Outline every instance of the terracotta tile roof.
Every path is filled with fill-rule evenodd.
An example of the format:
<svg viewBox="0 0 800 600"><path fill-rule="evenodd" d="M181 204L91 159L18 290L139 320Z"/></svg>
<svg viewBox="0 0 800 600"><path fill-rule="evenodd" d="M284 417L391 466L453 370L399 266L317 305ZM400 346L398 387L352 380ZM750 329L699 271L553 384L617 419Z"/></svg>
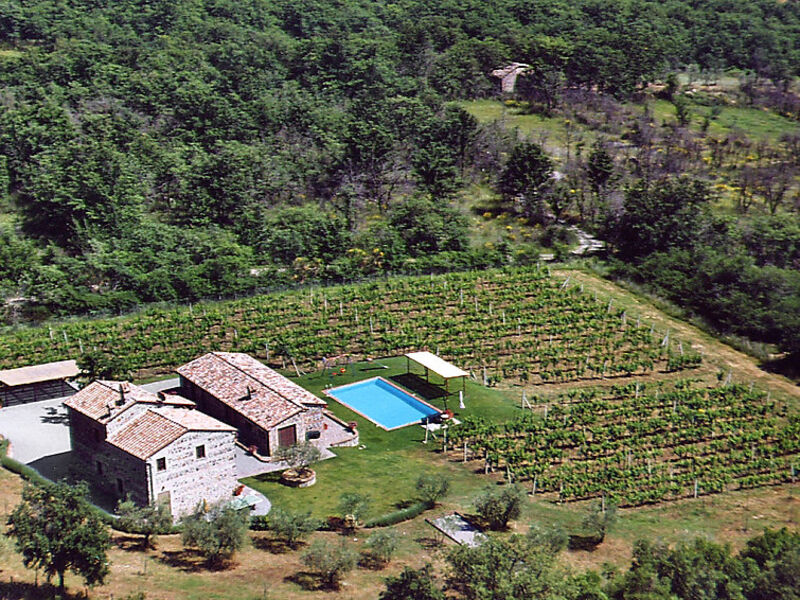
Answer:
<svg viewBox="0 0 800 600"><path fill-rule="evenodd" d="M270 429L290 417L305 410L309 406L326 406L325 402L293 382L246 354L214 352L206 354L177 369L178 374L182 376L264 429Z"/></svg>
<svg viewBox="0 0 800 600"><path fill-rule="evenodd" d="M183 426L152 410L147 410L127 425L108 438L107 441L121 450L140 459L145 460L180 437L189 430Z"/></svg>
<svg viewBox="0 0 800 600"><path fill-rule="evenodd" d="M65 405L103 424L107 423L136 403L143 403L157 405L168 405L188 407L195 407L193 402L180 396L172 394L166 394L159 396L129 382L107 381L98 380L83 388L64 402Z"/></svg>
<svg viewBox="0 0 800 600"><path fill-rule="evenodd" d="M164 406L162 407L154 407L152 410L191 431L236 431L235 427L226 424L216 419L197 410Z"/></svg>

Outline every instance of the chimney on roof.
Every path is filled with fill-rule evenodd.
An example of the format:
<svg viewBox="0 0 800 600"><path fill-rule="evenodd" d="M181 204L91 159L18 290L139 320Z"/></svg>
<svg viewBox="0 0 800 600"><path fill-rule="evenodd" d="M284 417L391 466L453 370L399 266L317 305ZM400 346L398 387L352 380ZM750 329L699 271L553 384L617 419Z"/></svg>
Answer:
<svg viewBox="0 0 800 600"><path fill-rule="evenodd" d="M165 402L166 398L164 392L162 391L158 391L160 392L157 392L158 401L161 402Z"/></svg>
<svg viewBox="0 0 800 600"><path fill-rule="evenodd" d="M246 388L246 394L239 400L243 401L247 401L252 399L252 390L249 384Z"/></svg>
<svg viewBox="0 0 800 600"><path fill-rule="evenodd" d="M114 404L110 402L106 404L107 412L107 416L109 416L113 413L112 412L114 405Z"/></svg>
<svg viewBox="0 0 800 600"><path fill-rule="evenodd" d="M126 400L125 396L126 388L125 384L120 384L119 388L119 392L120 394L118 399L117 400L117 406L121 406L125 404Z"/></svg>

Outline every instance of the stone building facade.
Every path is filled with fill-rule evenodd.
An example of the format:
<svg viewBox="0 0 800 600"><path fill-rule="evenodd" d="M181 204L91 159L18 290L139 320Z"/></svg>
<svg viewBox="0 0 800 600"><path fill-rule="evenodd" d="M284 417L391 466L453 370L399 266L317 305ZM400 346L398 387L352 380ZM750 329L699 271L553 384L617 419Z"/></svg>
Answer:
<svg viewBox="0 0 800 600"><path fill-rule="evenodd" d="M334 423L325 414L326 402L248 355L240 353L213 352L200 357L178 369L182 394L195 402L200 410L236 428L241 443L256 450L262 456L271 456L277 448L288 446L308 439L313 441L323 439L322 432Z"/></svg>
<svg viewBox="0 0 800 600"><path fill-rule="evenodd" d="M200 503L213 504L230 499L236 486L235 451L236 429L194 409L194 403L177 395L154 394L127 382L96 381L65 401L69 414L71 439L74 462L80 473L88 482L114 497L122 499L129 495L137 504L144 505L160 502L167 504L175 520L189 513Z"/></svg>

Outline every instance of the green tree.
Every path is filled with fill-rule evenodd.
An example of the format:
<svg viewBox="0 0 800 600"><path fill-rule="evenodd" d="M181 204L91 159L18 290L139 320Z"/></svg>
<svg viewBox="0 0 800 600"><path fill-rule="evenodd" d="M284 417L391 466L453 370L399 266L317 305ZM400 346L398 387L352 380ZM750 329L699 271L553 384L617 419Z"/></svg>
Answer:
<svg viewBox="0 0 800 600"><path fill-rule="evenodd" d="M279 447L274 454L274 459L288 463L290 468L298 472L304 472L309 469L309 466L320 459L321 455L320 449L308 440L285 447Z"/></svg>
<svg viewBox="0 0 800 600"><path fill-rule="evenodd" d="M57 575L59 589L63 591L65 572L71 571L83 578L87 586L102 583L108 574L107 554L110 544L110 537L107 527L93 512L88 502L88 488L84 483L72 487L65 482L40 486L27 484L23 490L21 503L15 508L8 520L9 529L8 535L13 538L27 568L43 569L48 580Z"/></svg>
<svg viewBox="0 0 800 600"><path fill-rule="evenodd" d="M507 528L509 521L520 517L522 505L527 493L519 486L514 484L500 487L492 485L486 487L475 499L473 503L479 516L486 522L490 529L501 530Z"/></svg>
<svg viewBox="0 0 800 600"><path fill-rule="evenodd" d="M534 218L542 220L545 208L543 201L543 196L551 178L552 172L552 162L539 145L531 142L524 141L519 143L514 147L501 172L499 182L499 190L506 200L518 202L525 213Z"/></svg>
<svg viewBox="0 0 800 600"><path fill-rule="evenodd" d="M397 577L390 577L385 580L386 588L379 596L379 600L444 600L445 596L442 590L436 586L431 570L431 564L426 564L422 569L412 569L406 566Z"/></svg>
<svg viewBox="0 0 800 600"><path fill-rule="evenodd" d="M346 521L350 521L354 527L358 526L360 522L364 519L370 509L372 502L371 498L367 495L362 494L355 492L347 492L340 495L339 506L339 512Z"/></svg>
<svg viewBox="0 0 800 600"><path fill-rule="evenodd" d="M388 223L391 229L397 232L404 242L409 255L415 257L451 250L462 251L468 247L467 235L468 229L466 218L456 209L443 202L436 202L427 197L413 196L394 206L388 216Z"/></svg>
<svg viewBox="0 0 800 600"><path fill-rule="evenodd" d="M433 506L448 494L450 487L450 480L446 476L436 473L422 473L418 478L415 485L419 499L428 505Z"/></svg>
<svg viewBox="0 0 800 600"><path fill-rule="evenodd" d="M126 379L130 379L130 374L125 362L122 358L98 349L94 349L85 352L78 358L76 362L81 372L81 377L91 381L99 379L109 380Z"/></svg>
<svg viewBox="0 0 800 600"><path fill-rule="evenodd" d="M301 540L309 534L316 530L320 524L319 520L312 517L310 511L304 512L294 512L277 507L273 507L268 517L268 529L273 532L277 538L283 541L292 549L296 548Z"/></svg>
<svg viewBox="0 0 800 600"><path fill-rule="evenodd" d="M344 575L355 567L358 559L356 551L343 538L339 544L333 544L323 539L319 539L314 541L301 557L302 563L319 576L323 584L328 588L337 589Z"/></svg>
<svg viewBox="0 0 800 600"><path fill-rule="evenodd" d="M583 520L583 528L598 540L598 544L603 542L608 531L615 525L617 518L617 507L613 504L603 506L599 501L590 506Z"/></svg>
<svg viewBox="0 0 800 600"><path fill-rule="evenodd" d="M664 179L651 185L639 181L626 191L622 216L610 224L608 232L617 249L619 256L628 262L655 252L691 247L699 241L701 231L707 221L705 217L711 196L706 183L688 178Z"/></svg>
<svg viewBox="0 0 800 600"><path fill-rule="evenodd" d="M219 506L213 507L206 513L200 504L192 514L182 520L182 541L185 546L197 548L206 558L210 565L219 565L232 557L235 552L242 548L247 541L248 517L246 511L236 510L228 506Z"/></svg>
<svg viewBox="0 0 800 600"><path fill-rule="evenodd" d="M393 529L378 530L370 536L365 543L369 554L379 565L384 565L388 564L398 548L399 542L399 537L397 531Z"/></svg>
<svg viewBox="0 0 800 600"><path fill-rule="evenodd" d="M139 506L129 497L125 500L120 500L117 506L116 512L119 517L117 524L118 528L128 532L143 535L142 546L145 550L154 546L157 534L169 533L172 528L173 520L167 506L161 502L145 506Z"/></svg>
<svg viewBox="0 0 800 600"><path fill-rule="evenodd" d="M445 557L449 566L447 577L448 587L454 590L462 597L468 600L521 600L529 598L543 598L560 597L554 593L566 582L564 576L553 571L554 555L530 547L522 536L513 535L508 539L501 539L493 536L477 547L461 545L451 549Z"/></svg>

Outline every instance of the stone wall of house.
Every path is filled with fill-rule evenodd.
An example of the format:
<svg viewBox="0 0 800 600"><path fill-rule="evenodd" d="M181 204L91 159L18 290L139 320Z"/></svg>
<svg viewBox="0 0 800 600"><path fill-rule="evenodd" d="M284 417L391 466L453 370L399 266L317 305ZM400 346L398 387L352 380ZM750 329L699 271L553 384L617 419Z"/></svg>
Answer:
<svg viewBox="0 0 800 600"><path fill-rule="evenodd" d="M122 451L105 441L105 428L91 419L71 409L69 409L70 430L73 458L73 467L77 479L85 480L92 486L117 499L123 499L129 494L136 503L143 505L148 503L150 496L145 462Z"/></svg>
<svg viewBox="0 0 800 600"><path fill-rule="evenodd" d="M236 484L235 449L235 432L208 432L190 431L149 458L147 464L152 477L151 501L168 501L173 515L176 520L194 510L203 501L209 505L231 499ZM204 455L199 458L197 449L202 446ZM163 459L164 469L159 471L159 461Z"/></svg>

